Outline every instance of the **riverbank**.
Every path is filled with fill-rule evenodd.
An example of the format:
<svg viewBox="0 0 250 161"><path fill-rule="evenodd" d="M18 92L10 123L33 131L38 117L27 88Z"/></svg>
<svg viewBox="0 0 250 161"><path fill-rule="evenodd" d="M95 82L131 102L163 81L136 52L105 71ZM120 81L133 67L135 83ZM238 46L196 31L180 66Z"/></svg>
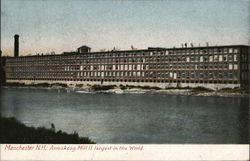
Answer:
<svg viewBox="0 0 250 161"><path fill-rule="evenodd" d="M179 88L170 88L162 89L158 87L140 86L126 86L122 85L118 86L112 85L87 85L79 84L74 86L70 86L66 84L57 83L51 84L46 83L34 84L14 83L6 83L2 86L5 88L23 88L44 89L60 89L70 91L74 91L80 93L114 93L118 94L135 93L158 93L169 94L182 95L203 96L210 96L231 97L249 97L249 90L245 89L235 88L227 88L216 90L214 90L202 87L197 87L193 88L189 87Z"/></svg>
<svg viewBox="0 0 250 161"><path fill-rule="evenodd" d="M32 127L28 127L14 118L9 118L1 117L0 126L1 129L0 138L1 143L15 143L13 144L27 143L52 144L93 144L95 143L88 138L86 137L81 137L77 134L79 133L68 134L60 130L56 131L56 129L54 128L48 129L41 127L36 128ZM54 125L51 126L54 127Z"/></svg>

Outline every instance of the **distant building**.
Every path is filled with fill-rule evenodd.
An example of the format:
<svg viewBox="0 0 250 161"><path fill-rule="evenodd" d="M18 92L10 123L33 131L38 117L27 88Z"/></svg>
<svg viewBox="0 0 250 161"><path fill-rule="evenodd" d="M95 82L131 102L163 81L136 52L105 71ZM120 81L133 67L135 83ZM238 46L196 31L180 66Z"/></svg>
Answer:
<svg viewBox="0 0 250 161"><path fill-rule="evenodd" d="M110 51L104 52L90 52L90 47L84 46L77 49L77 52L71 52L58 55L39 55L14 57L6 58L5 70L6 74L6 82L38 83L47 82L51 83L55 82L81 84L126 85L157 86L162 88L171 87L204 87L216 89L222 88L249 87L249 46L239 45L232 45L230 46L210 46L202 47L168 48L151 48L143 50Z"/></svg>
<svg viewBox="0 0 250 161"><path fill-rule="evenodd" d="M6 79L5 76L4 68L5 64L5 57L2 57L2 52L0 49L0 84L1 86L3 82L4 84Z"/></svg>

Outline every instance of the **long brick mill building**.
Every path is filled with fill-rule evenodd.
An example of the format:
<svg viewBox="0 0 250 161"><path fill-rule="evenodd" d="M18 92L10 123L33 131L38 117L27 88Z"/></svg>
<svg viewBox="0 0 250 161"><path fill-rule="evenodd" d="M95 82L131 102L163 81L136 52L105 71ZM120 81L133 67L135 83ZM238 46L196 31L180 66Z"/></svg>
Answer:
<svg viewBox="0 0 250 161"><path fill-rule="evenodd" d="M65 52L61 54L47 55L18 56L18 36L15 36L15 48L14 53L15 57L7 57L3 59L6 82L41 83L55 83L82 84L119 85L156 86L161 88L178 87L203 87L215 89L240 87L245 88L249 88L249 46L241 45L219 46L190 47L174 48L150 48L142 50L131 50L117 51L115 50L103 52L91 52L89 47L85 46L80 47L74 52Z"/></svg>

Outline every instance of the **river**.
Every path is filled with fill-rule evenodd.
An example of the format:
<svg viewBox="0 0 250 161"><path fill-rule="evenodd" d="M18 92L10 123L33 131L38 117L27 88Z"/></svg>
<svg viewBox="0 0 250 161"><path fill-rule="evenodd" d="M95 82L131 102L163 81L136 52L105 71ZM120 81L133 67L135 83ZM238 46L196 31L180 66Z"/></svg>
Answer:
<svg viewBox="0 0 250 161"><path fill-rule="evenodd" d="M249 125L248 118L249 120L249 98L243 98L209 97L189 96L149 93L110 94L102 93L78 93L73 91L69 92L65 90L45 89L13 88L1 88L1 115L7 117L14 117L28 126L51 128L51 122L55 125L56 130L61 130L70 133L77 132L81 136L85 136L98 143L112 143L167 144L180 144L185 143L194 144L198 143L207 144L219 144L248 143Z"/></svg>

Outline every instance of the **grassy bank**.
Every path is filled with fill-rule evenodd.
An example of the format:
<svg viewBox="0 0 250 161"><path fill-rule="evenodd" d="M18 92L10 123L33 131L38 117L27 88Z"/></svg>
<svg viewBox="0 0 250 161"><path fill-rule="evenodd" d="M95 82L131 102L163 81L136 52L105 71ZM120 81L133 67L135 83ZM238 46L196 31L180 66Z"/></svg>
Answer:
<svg viewBox="0 0 250 161"><path fill-rule="evenodd" d="M231 93L240 93L245 94L249 93L249 90L244 89L240 88L225 88L218 90L218 92Z"/></svg>
<svg viewBox="0 0 250 161"><path fill-rule="evenodd" d="M0 139L1 143L37 143L64 144L91 144L95 143L88 138L86 137L79 137L78 133L68 134L67 133L60 131L62 130L57 131L54 129L48 129L41 127L36 128L32 127L28 127L25 125L21 123L14 118L9 118L1 117L0 127L1 129L0 135Z"/></svg>
<svg viewBox="0 0 250 161"><path fill-rule="evenodd" d="M214 92L214 90L202 87L196 87L191 89L191 94L196 95L196 94L207 93Z"/></svg>

